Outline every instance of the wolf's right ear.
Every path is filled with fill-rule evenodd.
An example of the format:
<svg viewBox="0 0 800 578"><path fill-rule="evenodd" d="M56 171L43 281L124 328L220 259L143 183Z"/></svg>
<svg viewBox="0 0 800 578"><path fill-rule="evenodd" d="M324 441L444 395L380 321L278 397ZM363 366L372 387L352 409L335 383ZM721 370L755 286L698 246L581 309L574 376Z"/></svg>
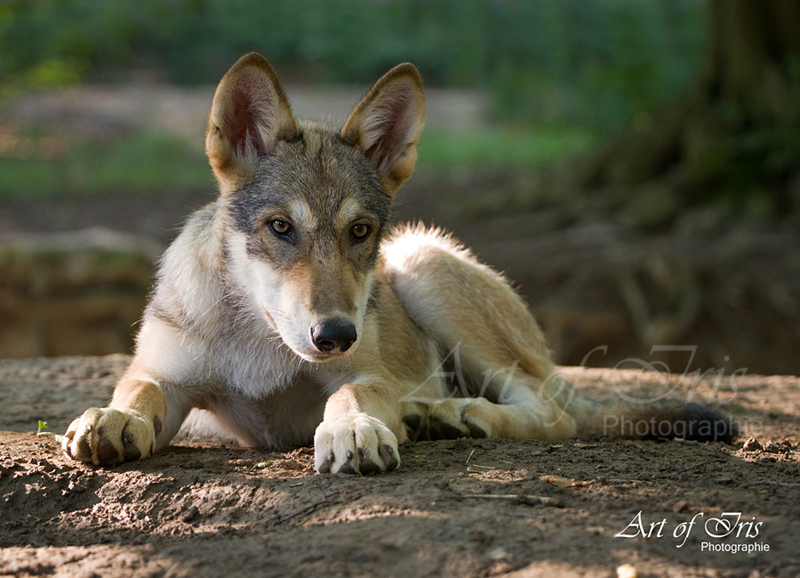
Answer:
<svg viewBox="0 0 800 578"><path fill-rule="evenodd" d="M286 96L274 70L264 57L256 53L250 53L239 59L223 77L214 95L206 133L206 153L223 192L232 192L252 178L253 172L260 158L268 156L280 140L293 140L299 137L299 131Z"/></svg>
<svg viewBox="0 0 800 578"><path fill-rule="evenodd" d="M423 126L425 110L424 94L419 73L411 63L405 63L397 66L384 75L354 109L342 129L341 136L347 142L360 146L377 170L379 178L389 194L393 193L412 175L417 157L417 147Z"/></svg>

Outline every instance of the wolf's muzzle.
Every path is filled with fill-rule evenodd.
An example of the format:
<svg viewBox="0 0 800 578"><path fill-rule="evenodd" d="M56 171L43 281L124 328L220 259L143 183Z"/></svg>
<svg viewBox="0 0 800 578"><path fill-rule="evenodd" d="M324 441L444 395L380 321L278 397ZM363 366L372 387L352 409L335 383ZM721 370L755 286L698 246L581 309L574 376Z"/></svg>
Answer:
<svg viewBox="0 0 800 578"><path fill-rule="evenodd" d="M311 332L312 341L315 347L321 352L325 353L346 352L353 344L357 338L357 333L354 324L344 319L338 318L324 321L312 327Z"/></svg>

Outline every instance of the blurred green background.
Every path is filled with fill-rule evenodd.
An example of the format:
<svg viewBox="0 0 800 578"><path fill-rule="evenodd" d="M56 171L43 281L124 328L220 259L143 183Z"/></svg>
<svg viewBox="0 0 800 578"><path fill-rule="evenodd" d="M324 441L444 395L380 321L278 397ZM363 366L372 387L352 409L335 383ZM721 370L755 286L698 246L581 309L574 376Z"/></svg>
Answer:
<svg viewBox="0 0 800 578"><path fill-rule="evenodd" d="M468 163L474 167L540 167L585 149L627 126L644 121L685 87L698 69L704 47L705 3L692 0L536 0L532 1L396 0L373 1L275 0L260 2L241 0L14 0L0 4L0 97L7 100L25 92L89 84L122 83L143 74L160 82L187 86L215 84L238 57L252 50L266 55L286 84L369 84L398 62L414 61L428 87L478 90L486 96L491 123L468 135L432 130L425 133L420 154L422 166L445 167ZM195 188L209 177L203 157L179 139L140 133L115 143L81 143L60 155L4 154L0 141L0 196L95 192L121 187L127 189ZM147 175L128 162L132 157L150 167ZM86 175L85 166L100 161L101 171ZM176 174L175 161L188 168Z"/></svg>
<svg viewBox="0 0 800 578"><path fill-rule="evenodd" d="M695 74L702 53L705 3L694 0L509 0L487 1L441 0L334 0L271 0L267 3L244 0L13 0L0 5L0 75L3 91L120 80L132 68L156 69L165 81L187 84L214 84L240 55L254 50L266 55L287 81L354 83L369 83L397 62L414 61L428 86L475 87L489 90L497 117L531 123L574 122L601 131L614 131L638 114L663 104Z"/></svg>
<svg viewBox="0 0 800 578"><path fill-rule="evenodd" d="M203 151L204 122L216 83L240 55L257 50L273 64L299 117L334 105L336 116L345 115L376 79L398 62L411 61L420 69L426 89L427 117L415 175L396 198L396 220L421 220L448 228L485 260L514 280L542 326L559 364L613 365L628 358L653 360L653 346L692 345L692 367L800 374L800 130L800 3L775 0L122 0L0 0L0 357L128 351L150 284L153 259L191 211L214 198L215 185ZM657 358L676 368L687 362L682 352ZM608 353L583 358L603 345Z"/></svg>

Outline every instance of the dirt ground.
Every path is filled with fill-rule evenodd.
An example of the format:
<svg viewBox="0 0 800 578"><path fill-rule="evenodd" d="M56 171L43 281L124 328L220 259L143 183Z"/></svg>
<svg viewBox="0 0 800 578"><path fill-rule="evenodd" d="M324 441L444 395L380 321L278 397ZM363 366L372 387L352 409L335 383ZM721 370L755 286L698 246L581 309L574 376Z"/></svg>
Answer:
<svg viewBox="0 0 800 578"><path fill-rule="evenodd" d="M698 382L621 370L561 368L561 372L585 394L600 400L620 395L692 397L735 417L744 433L735 445L588 439L556 443L469 439L409 444L401 447L402 466L394 473L363 478L314 474L312 447L277 453L195 441L176 444L148 460L108 469L80 465L64 457L53 437L36 435L37 419L47 420L50 431L62 434L70 420L90 405L103 405L130 358L119 355L102 358L0 360L0 576L318 576L616 576L618 567L631 563L639 576L800 576L800 431L800 378L713 374ZM736 544L749 545L753 552L707 551L711 547L731 549Z"/></svg>

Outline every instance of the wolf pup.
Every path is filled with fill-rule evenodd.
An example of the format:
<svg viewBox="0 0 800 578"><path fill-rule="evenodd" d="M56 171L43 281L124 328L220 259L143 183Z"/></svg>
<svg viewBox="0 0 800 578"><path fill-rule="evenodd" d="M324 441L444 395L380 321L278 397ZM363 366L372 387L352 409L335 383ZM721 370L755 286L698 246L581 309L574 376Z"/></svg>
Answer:
<svg viewBox="0 0 800 578"><path fill-rule="evenodd" d="M106 465L145 458L169 444L193 408L202 409L245 447L286 448L314 443L316 471L364 474L394 470L401 463L397 445L410 439L470 436L554 440L595 433L629 437L679 436L696 439L731 440L736 427L721 416L696 405L670 401L647 406L594 404L556 377L542 333L520 297L498 273L480 263L451 237L421 227L389 228L393 196L413 172L425 112L421 79L413 64L400 64L381 78L355 108L340 130L295 119L273 67L255 52L240 59L221 80L214 96L207 127L206 151L220 188L219 199L194 213L164 255L136 343L135 355L106 408L90 408L69 426L62 449L74 459ZM613 424L649 424L644 428L606 427L610 415Z"/></svg>

